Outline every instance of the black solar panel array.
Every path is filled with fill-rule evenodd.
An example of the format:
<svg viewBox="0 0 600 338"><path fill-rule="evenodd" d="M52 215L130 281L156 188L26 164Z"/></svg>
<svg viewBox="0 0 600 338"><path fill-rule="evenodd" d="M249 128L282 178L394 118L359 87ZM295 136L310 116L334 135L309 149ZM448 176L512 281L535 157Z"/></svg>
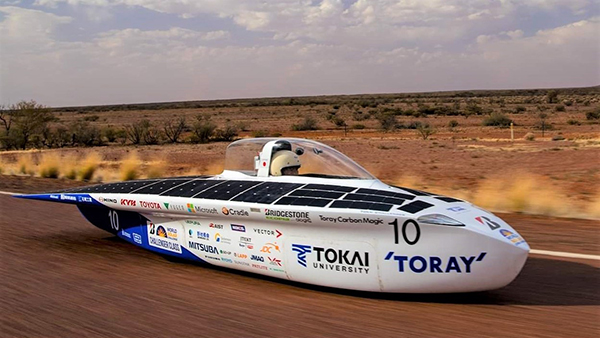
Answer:
<svg viewBox="0 0 600 338"><path fill-rule="evenodd" d="M434 205L424 201L420 201L418 200L402 206L397 209L408 212L413 214L421 211L431 207Z"/></svg>
<svg viewBox="0 0 600 338"><path fill-rule="evenodd" d="M173 188L161 194L163 196L186 197L191 197L199 193L216 185L223 183L227 181L211 180L193 180L189 182Z"/></svg>
<svg viewBox="0 0 600 338"><path fill-rule="evenodd" d="M411 213L416 213L433 206L433 204L418 200L414 202L415 196L430 196L449 203L462 201L454 198L442 196L433 196L429 193L405 188L399 188L409 193L402 193L392 191L322 184L307 184L234 180L211 180L204 177L181 177L161 180L153 179L122 182L83 187L66 190L63 192L82 193L120 193L155 194L166 196L221 200L228 200L242 202L268 204L321 207L374 210L379 211L389 211L395 205L400 205L399 210Z"/></svg>
<svg viewBox="0 0 600 338"><path fill-rule="evenodd" d="M270 204L291 191L292 191L304 185L302 184L269 182L265 182L250 189L232 199L234 201L255 203Z"/></svg>

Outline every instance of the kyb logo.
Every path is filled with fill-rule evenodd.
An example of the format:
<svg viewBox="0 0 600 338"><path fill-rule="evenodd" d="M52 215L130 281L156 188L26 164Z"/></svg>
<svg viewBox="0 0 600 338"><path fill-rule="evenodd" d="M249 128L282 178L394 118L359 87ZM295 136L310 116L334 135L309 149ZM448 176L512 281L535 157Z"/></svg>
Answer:
<svg viewBox="0 0 600 338"><path fill-rule="evenodd" d="M425 272L434 273L471 273L473 263L482 261L486 255L486 252L482 252L477 256L452 256L445 258L434 256L425 257L421 256L413 256L397 255L391 251L385 257L386 262L393 259L398 262L398 271L402 273L409 270L415 273L421 273Z"/></svg>
<svg viewBox="0 0 600 338"><path fill-rule="evenodd" d="M292 251L296 252L297 256L297 260L300 265L307 267L307 255L316 256L314 261L312 263L312 267L316 269L327 270L342 272L368 274L369 270L369 253L356 251L331 248L327 248L298 244L292 244Z"/></svg>
<svg viewBox="0 0 600 338"><path fill-rule="evenodd" d="M340 216L336 217L331 217L327 216L319 215L321 221L326 222L339 223L362 224L367 224L378 225L383 224L383 219L378 218L376 219L366 217L360 218L344 217Z"/></svg>
<svg viewBox="0 0 600 338"><path fill-rule="evenodd" d="M120 204L126 206L130 206L134 207L136 206L136 202L135 200L125 199L121 199L121 200Z"/></svg>

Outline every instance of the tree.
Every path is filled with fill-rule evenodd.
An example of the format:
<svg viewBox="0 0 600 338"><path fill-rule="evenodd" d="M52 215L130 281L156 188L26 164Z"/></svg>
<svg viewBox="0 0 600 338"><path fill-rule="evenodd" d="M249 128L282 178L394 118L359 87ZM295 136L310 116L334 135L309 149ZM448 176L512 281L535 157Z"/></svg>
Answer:
<svg viewBox="0 0 600 338"><path fill-rule="evenodd" d="M416 129L417 129L418 134L425 140L427 140L429 136L435 133L435 130L427 123L421 123L423 124L419 124Z"/></svg>
<svg viewBox="0 0 600 338"><path fill-rule="evenodd" d="M178 143L181 136L187 127L185 117L181 116L176 121L172 120L169 120L165 122L163 127L164 133L168 140L172 143Z"/></svg>
<svg viewBox="0 0 600 338"><path fill-rule="evenodd" d="M22 101L16 104L12 105L7 109L0 109L0 119L5 129L5 133L2 138L2 142L5 148L15 148L26 149L32 142L32 140L41 140L43 137L42 133L48 128L48 124L56 119L47 108L33 100L29 101Z"/></svg>
<svg viewBox="0 0 600 338"><path fill-rule="evenodd" d="M558 101L558 92L555 90L549 90L546 95L547 103L551 103L550 104L559 102Z"/></svg>
<svg viewBox="0 0 600 338"><path fill-rule="evenodd" d="M199 143L206 143L210 141L214 134L216 127L216 125L210 121L210 117L200 114L196 116L196 120L192 127L193 136L192 137L192 142Z"/></svg>

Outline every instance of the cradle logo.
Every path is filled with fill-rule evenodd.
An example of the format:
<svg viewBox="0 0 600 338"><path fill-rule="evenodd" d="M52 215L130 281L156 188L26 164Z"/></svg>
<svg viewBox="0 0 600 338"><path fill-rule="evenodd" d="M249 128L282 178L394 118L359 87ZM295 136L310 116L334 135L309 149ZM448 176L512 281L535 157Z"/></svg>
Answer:
<svg viewBox="0 0 600 338"><path fill-rule="evenodd" d="M292 244L292 251L296 252L297 254L297 260L299 264L305 267L307 266L306 257L307 254L312 252L312 246L308 245L296 244Z"/></svg>

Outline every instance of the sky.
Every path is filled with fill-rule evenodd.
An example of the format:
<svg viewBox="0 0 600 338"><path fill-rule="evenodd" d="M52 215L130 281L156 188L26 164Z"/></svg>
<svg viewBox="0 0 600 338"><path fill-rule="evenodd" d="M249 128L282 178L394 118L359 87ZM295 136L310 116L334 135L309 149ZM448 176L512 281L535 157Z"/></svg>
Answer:
<svg viewBox="0 0 600 338"><path fill-rule="evenodd" d="M0 105L8 105L24 100L33 100L48 106L67 106L261 97L438 91L449 90L571 87L600 85L600 0L322 0L0 0Z"/></svg>

